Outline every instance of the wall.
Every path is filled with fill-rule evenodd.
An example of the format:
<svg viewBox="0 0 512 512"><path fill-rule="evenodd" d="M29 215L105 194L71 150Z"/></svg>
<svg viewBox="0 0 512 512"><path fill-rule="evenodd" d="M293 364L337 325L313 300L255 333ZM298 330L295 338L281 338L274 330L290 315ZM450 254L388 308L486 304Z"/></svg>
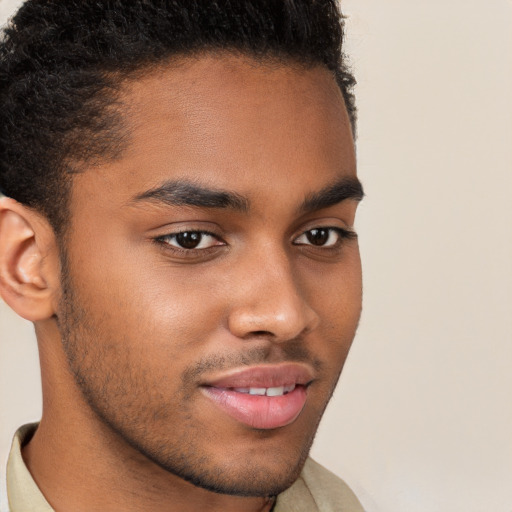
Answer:
<svg viewBox="0 0 512 512"><path fill-rule="evenodd" d="M313 452L317 459L350 482L368 512L510 512L512 508L512 402L512 200L512 3L508 0L434 0L427 2L416 0L344 0L342 6L348 17L347 51L351 55L358 81L359 127L358 152L360 175L367 191L358 222L365 273L364 312L357 338L342 377L341 384L323 422ZM0 304L0 471L15 427L41 414L37 356L31 328ZM0 17L3 21L18 1L0 0Z"/></svg>

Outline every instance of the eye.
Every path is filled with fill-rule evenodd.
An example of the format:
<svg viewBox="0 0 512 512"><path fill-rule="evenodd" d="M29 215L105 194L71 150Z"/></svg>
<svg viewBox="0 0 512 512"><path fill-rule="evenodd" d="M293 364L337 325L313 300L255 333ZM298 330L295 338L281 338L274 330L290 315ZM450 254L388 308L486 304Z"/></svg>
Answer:
<svg viewBox="0 0 512 512"><path fill-rule="evenodd" d="M307 231L294 240L295 245L306 245L318 247L326 247L324 248L334 247L340 244L343 239L355 238L357 236L354 232L344 229L336 227L327 227L323 228L315 228Z"/></svg>
<svg viewBox="0 0 512 512"><path fill-rule="evenodd" d="M184 250L196 250L207 249L215 246L224 245L215 235L204 231L184 231L177 233L171 234L159 237L159 241L164 242L173 247Z"/></svg>

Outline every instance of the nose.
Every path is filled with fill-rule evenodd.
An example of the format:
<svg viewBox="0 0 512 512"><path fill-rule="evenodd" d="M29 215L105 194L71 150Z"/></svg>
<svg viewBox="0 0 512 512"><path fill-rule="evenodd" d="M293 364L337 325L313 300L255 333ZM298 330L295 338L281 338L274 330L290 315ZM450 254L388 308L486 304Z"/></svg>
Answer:
<svg viewBox="0 0 512 512"><path fill-rule="evenodd" d="M301 288L298 277L294 275L293 269L288 256L282 251L275 251L279 253L272 255L268 254L254 258L241 267L243 269L237 280L238 285L228 319L228 326L231 333L239 338L246 339L265 336L275 342L282 342L294 339L314 329L318 324L320 318L308 302L305 292Z"/></svg>

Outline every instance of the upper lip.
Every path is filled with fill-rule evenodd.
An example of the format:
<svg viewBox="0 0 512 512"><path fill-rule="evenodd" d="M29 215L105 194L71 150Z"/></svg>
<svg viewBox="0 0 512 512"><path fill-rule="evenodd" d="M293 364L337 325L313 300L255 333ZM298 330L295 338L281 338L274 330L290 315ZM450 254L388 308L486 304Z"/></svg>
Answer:
<svg viewBox="0 0 512 512"><path fill-rule="evenodd" d="M314 378L314 373L312 369L309 365L301 363L283 363L281 364L271 364L240 368L230 370L205 382L206 386L221 388L249 388L253 387L268 388L295 385L308 385Z"/></svg>

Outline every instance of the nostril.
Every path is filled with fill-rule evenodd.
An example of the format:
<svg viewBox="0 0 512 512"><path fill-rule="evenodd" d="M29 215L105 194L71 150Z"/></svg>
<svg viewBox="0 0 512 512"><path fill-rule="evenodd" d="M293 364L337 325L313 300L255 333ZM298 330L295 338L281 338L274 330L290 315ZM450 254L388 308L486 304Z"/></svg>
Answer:
<svg viewBox="0 0 512 512"><path fill-rule="evenodd" d="M258 331L253 331L251 334L255 336L272 336L272 333L269 331L260 330Z"/></svg>

